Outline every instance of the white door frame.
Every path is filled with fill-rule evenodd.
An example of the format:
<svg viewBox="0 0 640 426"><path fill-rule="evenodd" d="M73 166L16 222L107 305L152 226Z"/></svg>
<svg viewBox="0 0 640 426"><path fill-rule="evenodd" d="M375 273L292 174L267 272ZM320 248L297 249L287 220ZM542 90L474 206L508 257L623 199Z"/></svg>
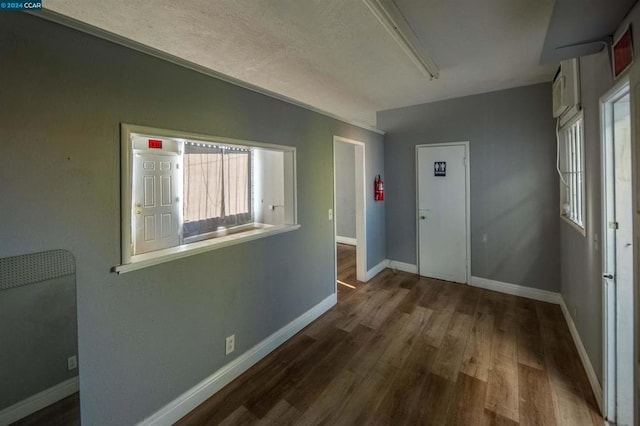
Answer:
<svg viewBox="0 0 640 426"><path fill-rule="evenodd" d="M470 158L469 141L460 141L456 142L441 143L427 144L420 144L415 146L415 198L416 202L415 211L416 237L416 262L417 270L420 271L420 251L419 220L418 203L419 191L418 160L418 149L422 147L432 147L463 146L465 150L466 174L465 172L466 189L465 213L466 219L466 259L467 285L471 285L471 243L470 220Z"/></svg>
<svg viewBox="0 0 640 426"><path fill-rule="evenodd" d="M367 268L366 261L367 257L366 248L366 193L366 147L364 142L354 140L339 136L333 135L333 180L334 186L333 197L333 210L334 214L333 221L334 265L335 267L335 284L337 293L337 257L336 234L337 230L336 219L336 200L335 155L337 143L346 143L355 145L355 188L356 200L355 204L356 214L356 280L366 282L366 274Z"/></svg>
<svg viewBox="0 0 640 426"><path fill-rule="evenodd" d="M608 173L613 165L610 150L612 143L613 129L611 119L613 102L626 93L631 93L629 74L627 74L600 98L601 160L601 206L602 274L602 300L603 316L602 320L603 344L603 392L602 409L604 418L611 421L615 421L617 417L616 372L616 321L609 321L610 314L616 312L615 282L610 284L608 279L604 277L609 271L609 247L608 212L613 208L612 201L605 196L610 191L607 187L611 185ZM635 125L633 114L630 116L632 130ZM632 131L632 147L635 142ZM636 180L632 179L633 186Z"/></svg>

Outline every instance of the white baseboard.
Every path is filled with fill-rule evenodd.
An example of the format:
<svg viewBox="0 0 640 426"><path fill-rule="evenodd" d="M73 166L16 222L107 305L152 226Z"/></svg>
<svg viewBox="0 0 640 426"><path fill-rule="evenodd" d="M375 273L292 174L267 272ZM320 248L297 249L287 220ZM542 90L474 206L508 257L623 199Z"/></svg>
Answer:
<svg viewBox="0 0 640 426"><path fill-rule="evenodd" d="M389 267L392 269L401 271L413 274L417 274L418 273L418 269L417 265L413 264L406 263L393 260L389 260Z"/></svg>
<svg viewBox="0 0 640 426"><path fill-rule="evenodd" d="M350 245L355 246L357 245L357 241L356 238L345 237L341 236L336 236L336 243L338 243Z"/></svg>
<svg viewBox="0 0 640 426"><path fill-rule="evenodd" d="M78 377L76 376L38 393L34 395L0 411L0 426L8 425L21 419L61 400L79 391L79 384Z"/></svg>
<svg viewBox="0 0 640 426"><path fill-rule="evenodd" d="M333 293L321 302L271 335L237 358L214 373L149 417L140 422L139 425L172 425L248 369L332 307L337 303L337 294Z"/></svg>
<svg viewBox="0 0 640 426"><path fill-rule="evenodd" d="M531 299L556 304L561 304L562 298L560 293L508 283L501 282L479 277L472 276L470 284L473 286L512 295L523 297Z"/></svg>
<svg viewBox="0 0 640 426"><path fill-rule="evenodd" d="M367 282L377 275L377 274L381 272L386 268L388 267L389 263L388 259L383 259L383 260L371 269L366 272L365 277L365 282Z"/></svg>
<svg viewBox="0 0 640 426"><path fill-rule="evenodd" d="M560 305L564 316L583 365L588 377L591 388L601 413L603 412L603 390L599 380L596 374L590 359L582 342L578 331L564 299L561 295L561 300Z"/></svg>

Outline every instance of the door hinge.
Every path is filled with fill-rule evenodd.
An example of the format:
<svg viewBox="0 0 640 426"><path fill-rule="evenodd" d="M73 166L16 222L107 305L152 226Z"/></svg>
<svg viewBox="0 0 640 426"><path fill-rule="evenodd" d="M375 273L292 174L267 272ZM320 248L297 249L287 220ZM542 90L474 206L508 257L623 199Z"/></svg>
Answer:
<svg viewBox="0 0 640 426"><path fill-rule="evenodd" d="M609 222L608 224L608 228L611 229L615 230L619 229L619 223L616 221L612 222Z"/></svg>
<svg viewBox="0 0 640 426"><path fill-rule="evenodd" d="M465 167L468 166L468 161L467 157L464 157L463 159L463 163Z"/></svg>

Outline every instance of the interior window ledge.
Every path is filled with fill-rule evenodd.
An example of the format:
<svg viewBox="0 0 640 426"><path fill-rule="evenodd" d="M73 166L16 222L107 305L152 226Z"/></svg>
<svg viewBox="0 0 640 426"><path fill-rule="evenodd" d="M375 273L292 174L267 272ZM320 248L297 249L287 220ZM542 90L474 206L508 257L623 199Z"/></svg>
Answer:
<svg viewBox="0 0 640 426"><path fill-rule="evenodd" d="M562 214L559 216L568 224L574 229L580 233L583 237L586 237L586 229L580 226L572 220L566 216Z"/></svg>
<svg viewBox="0 0 640 426"><path fill-rule="evenodd" d="M295 230L299 229L301 225L279 225L250 230L229 235L205 240L134 256L131 263L114 266L111 271L120 274L129 272L187 257L214 250L250 241Z"/></svg>

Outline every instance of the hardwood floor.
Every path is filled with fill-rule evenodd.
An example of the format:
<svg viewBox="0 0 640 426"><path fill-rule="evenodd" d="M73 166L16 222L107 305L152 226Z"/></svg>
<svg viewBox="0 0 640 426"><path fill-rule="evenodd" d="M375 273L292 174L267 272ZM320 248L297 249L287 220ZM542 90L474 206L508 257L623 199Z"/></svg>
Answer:
<svg viewBox="0 0 640 426"><path fill-rule="evenodd" d="M79 393L75 393L63 399L54 404L44 408L12 424L11 426L73 426L80 426L80 414Z"/></svg>
<svg viewBox="0 0 640 426"><path fill-rule="evenodd" d="M348 297L364 283L356 279L356 250L355 246L343 244L337 244L337 252L338 300L341 301Z"/></svg>
<svg viewBox="0 0 640 426"><path fill-rule="evenodd" d="M329 311L181 420L179 425L477 425L600 425L604 424L559 306L461 285L429 279L387 269L366 284L355 281L355 249L339 246L338 255L339 280L356 287L338 286L338 305Z"/></svg>

